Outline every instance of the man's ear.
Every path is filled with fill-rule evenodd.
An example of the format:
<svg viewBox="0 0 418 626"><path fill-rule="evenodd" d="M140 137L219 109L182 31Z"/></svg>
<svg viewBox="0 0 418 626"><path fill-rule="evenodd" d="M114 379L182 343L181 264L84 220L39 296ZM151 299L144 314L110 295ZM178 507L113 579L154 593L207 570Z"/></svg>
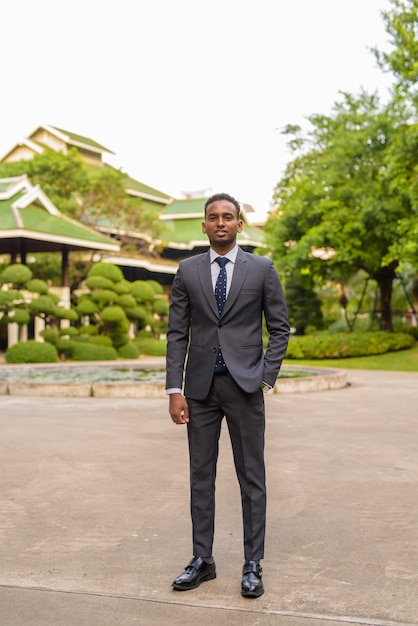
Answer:
<svg viewBox="0 0 418 626"><path fill-rule="evenodd" d="M206 234L206 223L204 222L202 222L202 233L205 234Z"/></svg>
<svg viewBox="0 0 418 626"><path fill-rule="evenodd" d="M240 220L238 222L237 228L237 232L241 233L243 228L243 222L244 221Z"/></svg>

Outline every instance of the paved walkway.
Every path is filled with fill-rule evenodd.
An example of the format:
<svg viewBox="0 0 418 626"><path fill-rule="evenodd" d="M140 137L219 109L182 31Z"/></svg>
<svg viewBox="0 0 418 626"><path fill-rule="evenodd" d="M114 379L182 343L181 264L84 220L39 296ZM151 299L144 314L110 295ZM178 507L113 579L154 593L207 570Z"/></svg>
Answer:
<svg viewBox="0 0 418 626"><path fill-rule="evenodd" d="M169 420L166 399L79 399L0 397L0 626L173 626L196 623L202 626L325 626L347 624L385 625L418 624L418 374L354 371L347 374L351 386L339 390L266 398L267 411L268 529L266 558L263 563L266 592L260 599L248 600L239 596L242 552L240 503L226 428L222 432L217 491L217 522L214 551L219 577L190 592L172 592L170 583L190 558L190 533L186 431Z"/></svg>

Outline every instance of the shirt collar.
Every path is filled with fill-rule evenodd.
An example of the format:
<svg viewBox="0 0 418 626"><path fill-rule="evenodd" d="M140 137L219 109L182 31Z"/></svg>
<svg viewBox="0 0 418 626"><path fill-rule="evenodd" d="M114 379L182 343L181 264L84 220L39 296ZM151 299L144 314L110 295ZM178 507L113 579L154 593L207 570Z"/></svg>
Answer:
<svg viewBox="0 0 418 626"><path fill-rule="evenodd" d="M235 263L238 251L238 245L234 245L236 246L231 250L225 255L224 255L231 263ZM223 256L216 253L211 247L210 250L210 260L212 264L218 256Z"/></svg>

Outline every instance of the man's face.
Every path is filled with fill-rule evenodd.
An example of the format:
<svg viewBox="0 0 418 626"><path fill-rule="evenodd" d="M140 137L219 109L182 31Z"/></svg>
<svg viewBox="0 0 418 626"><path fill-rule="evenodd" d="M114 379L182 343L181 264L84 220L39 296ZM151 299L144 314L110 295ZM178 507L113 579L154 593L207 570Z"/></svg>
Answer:
<svg viewBox="0 0 418 626"><path fill-rule="evenodd" d="M221 250L225 253L235 246L237 233L241 233L243 224L242 221L237 219L237 210L233 203L226 200L219 200L210 204L207 208L205 220L202 224L202 232L208 236L211 246L215 249Z"/></svg>

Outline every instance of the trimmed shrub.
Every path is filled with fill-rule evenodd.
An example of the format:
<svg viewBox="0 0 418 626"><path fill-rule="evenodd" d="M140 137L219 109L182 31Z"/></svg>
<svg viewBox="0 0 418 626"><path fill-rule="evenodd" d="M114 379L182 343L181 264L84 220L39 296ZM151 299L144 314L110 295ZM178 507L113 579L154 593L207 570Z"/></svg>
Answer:
<svg viewBox="0 0 418 626"><path fill-rule="evenodd" d="M80 316L84 315L88 316L93 315L98 312L99 308L91 299L89 296L84 296L80 298L76 306L76 310Z"/></svg>
<svg viewBox="0 0 418 626"><path fill-rule="evenodd" d="M115 330L115 332L112 332L111 337L112 343L114 347L118 349L119 348L124 345L130 342L130 338L129 335L121 330Z"/></svg>
<svg viewBox="0 0 418 626"><path fill-rule="evenodd" d="M89 325L84 325L79 327L78 331L78 335L88 335L90 336L99 334L98 333L98 328L97 326L92 324L87 324Z"/></svg>
<svg viewBox="0 0 418 626"><path fill-rule="evenodd" d="M160 295L164 293L164 289L162 285L156 281L151 279L146 281L149 286L153 289L155 295Z"/></svg>
<svg viewBox="0 0 418 626"><path fill-rule="evenodd" d="M109 336L101 335L95 335L90 338L89 343L95 345L108 346L112 346L112 341Z"/></svg>
<svg viewBox="0 0 418 626"><path fill-rule="evenodd" d="M373 355L410 348L415 342L413 337L405 333L394 333L379 331L373 332L333 333L320 333L313 335L297 336L291 337L286 355L287 359L331 359Z"/></svg>
<svg viewBox="0 0 418 626"><path fill-rule="evenodd" d="M0 275L0 283L11 283L15 285L23 285L29 281L33 276L32 272L26 265L20 264L14 264L10 265L3 270Z"/></svg>
<svg viewBox="0 0 418 626"><path fill-rule="evenodd" d="M129 294L131 290L131 284L130 282L126 280L122 280L113 284L113 288L114 290L118 295Z"/></svg>
<svg viewBox="0 0 418 626"><path fill-rule="evenodd" d="M28 324L30 321L30 316L29 312L24 309L17 308L8 312L7 319L7 323Z"/></svg>
<svg viewBox="0 0 418 626"><path fill-rule="evenodd" d="M165 356L166 352L166 341L155 339L151 337L144 337L136 337L134 341L138 347L140 355L153 356Z"/></svg>
<svg viewBox="0 0 418 626"><path fill-rule="evenodd" d="M50 343L37 342L34 340L29 340L27 341L17 343L7 349L5 355L5 359L7 363L53 363L58 361L58 354L56 348Z"/></svg>
<svg viewBox="0 0 418 626"><path fill-rule="evenodd" d="M72 359L75 361L85 361L108 360L113 360L117 359L117 351L113 347L96 345L89 343L85 343L77 342L72 355Z"/></svg>
<svg viewBox="0 0 418 626"><path fill-rule="evenodd" d="M104 276L97 275L93 275L88 277L85 281L86 286L91 290L96 289L109 289L113 291L114 285L113 281L108 278Z"/></svg>
<svg viewBox="0 0 418 626"><path fill-rule="evenodd" d="M57 329L51 328L46 328L40 332L40 335L45 341L54 345L56 345L57 342L59 338L59 332Z"/></svg>
<svg viewBox="0 0 418 626"><path fill-rule="evenodd" d="M57 339L56 348L61 358L64 357L71 358L73 352L77 344L74 340L66 338L61 338Z"/></svg>
<svg viewBox="0 0 418 626"><path fill-rule="evenodd" d="M119 302L118 300L119 305L126 309L132 308L136 307L136 303L137 304L135 299L132 295L128 294L123 294L119 296Z"/></svg>
<svg viewBox="0 0 418 626"><path fill-rule="evenodd" d="M118 350L118 355L123 358L131 359L135 359L139 357L139 349L136 343L132 341L130 342L125 344L121 346Z"/></svg>
<svg viewBox="0 0 418 626"><path fill-rule="evenodd" d="M42 295L37 298L33 300L29 303L29 307L32 312L36 314L54 315L56 308L56 303L53 298L48 295Z"/></svg>
<svg viewBox="0 0 418 626"><path fill-rule="evenodd" d="M152 288L148 285L146 281L140 280L136 280L131 285L131 294L135 297L137 301L142 302L152 302L154 299L154 292Z"/></svg>
<svg viewBox="0 0 418 626"><path fill-rule="evenodd" d="M97 276L102 276L110 280L115 283L124 280L124 276L122 270L117 266L113 264L101 262L97 262L90 269L88 273L88 277Z"/></svg>
<svg viewBox="0 0 418 626"><path fill-rule="evenodd" d="M40 279L35 278L28 281L25 287L29 292L43 294L47 294L49 290L48 284L44 281Z"/></svg>
<svg viewBox="0 0 418 626"><path fill-rule="evenodd" d="M78 335L79 334L79 330L73 326L69 326L64 328L60 328L59 331L60 336L66 336L73 337Z"/></svg>
<svg viewBox="0 0 418 626"><path fill-rule="evenodd" d="M154 313L158 314L156 315L167 316L168 314L169 306L167 300L161 298L157 298L153 303L153 307Z"/></svg>
<svg viewBox="0 0 418 626"><path fill-rule="evenodd" d="M144 306L139 305L132 308L125 308L125 312L129 320L133 320L139 322L144 326L149 314Z"/></svg>
<svg viewBox="0 0 418 626"><path fill-rule="evenodd" d="M121 322L126 319L125 313L122 307L116 305L114 306L105 307L101 312L101 317L102 321L106 323L115 324Z"/></svg>
<svg viewBox="0 0 418 626"><path fill-rule="evenodd" d="M114 304L118 303L120 297L113 290L107 289L99 290L93 292L90 297L95 302L99 305L99 307L109 303Z"/></svg>
<svg viewBox="0 0 418 626"><path fill-rule="evenodd" d="M76 321L78 320L79 316L76 310L72 308L68 309L63 307L56 307L54 311L54 317L61 320Z"/></svg>
<svg viewBox="0 0 418 626"><path fill-rule="evenodd" d="M22 295L19 291L15 290L0 290L0 306L5 306L10 305L16 301L23 300L23 296Z"/></svg>

